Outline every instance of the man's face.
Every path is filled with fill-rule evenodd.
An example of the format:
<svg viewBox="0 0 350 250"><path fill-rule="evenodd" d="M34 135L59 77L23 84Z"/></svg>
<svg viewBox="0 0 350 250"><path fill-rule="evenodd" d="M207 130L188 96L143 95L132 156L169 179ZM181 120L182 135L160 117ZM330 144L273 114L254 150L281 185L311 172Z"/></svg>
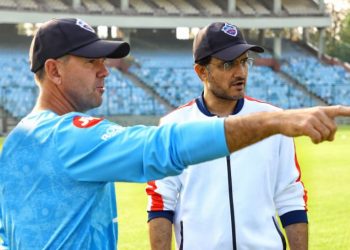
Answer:
<svg viewBox="0 0 350 250"><path fill-rule="evenodd" d="M245 91L246 82L248 74L248 53L244 53L233 61L231 62L225 62L221 60L216 58L212 58L210 62L207 66L207 70L208 76L206 81L204 82L205 86L205 91L212 96L220 99L231 100L236 100L240 99L244 97Z"/></svg>
<svg viewBox="0 0 350 250"><path fill-rule="evenodd" d="M62 86L60 86L61 90L69 103L71 104L74 110L82 112L100 106L102 103L102 95L104 92L104 79L109 73L105 65L105 59L100 58L98 59L91 59L69 55L67 59L64 59L61 70L62 74Z"/></svg>

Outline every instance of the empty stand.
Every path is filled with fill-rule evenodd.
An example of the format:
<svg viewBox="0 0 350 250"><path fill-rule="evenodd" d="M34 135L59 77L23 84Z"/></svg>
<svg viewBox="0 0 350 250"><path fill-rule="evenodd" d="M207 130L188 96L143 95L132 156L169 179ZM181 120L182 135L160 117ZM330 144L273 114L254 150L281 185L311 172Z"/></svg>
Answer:
<svg viewBox="0 0 350 250"><path fill-rule="evenodd" d="M17 3L12 0L1 0L0 3L0 8L9 8L13 9L17 8Z"/></svg>
<svg viewBox="0 0 350 250"><path fill-rule="evenodd" d="M130 70L140 78L146 84L154 89L160 96L166 100L175 107L185 103L197 96L201 93L202 89L202 85L197 76L194 74L193 69L189 68L131 68Z"/></svg>
<svg viewBox="0 0 350 250"><path fill-rule="evenodd" d="M89 112L90 114L102 116L107 115L163 115L168 111L165 106L161 104L151 96L147 93L143 89L136 86L118 70L111 68L110 71L110 75L105 79L106 93L104 97L103 102L101 106Z"/></svg>
<svg viewBox="0 0 350 250"><path fill-rule="evenodd" d="M18 6L21 8L31 10L38 10L39 8L39 6L35 1L31 0L17 0Z"/></svg>
<svg viewBox="0 0 350 250"><path fill-rule="evenodd" d="M294 57L286 58L285 62L281 68L285 73L289 75L303 85L310 91L325 100L327 103L332 104L350 104L350 100L349 99L344 103L344 99L343 96L338 96L334 93L342 93L342 90L344 90L346 94L350 86L350 73L345 71L345 69L339 66L326 65L322 63L316 58L310 57L301 56L299 57Z"/></svg>
<svg viewBox="0 0 350 250"><path fill-rule="evenodd" d="M237 8L245 15L255 15L256 13L254 9L243 0L237 0Z"/></svg>
<svg viewBox="0 0 350 250"><path fill-rule="evenodd" d="M99 4L98 5L95 1L91 0L82 0L82 3L87 10L91 13L101 13L102 11L102 10Z"/></svg>
<svg viewBox="0 0 350 250"><path fill-rule="evenodd" d="M293 15L301 15L316 14L320 14L320 11L317 5L314 1L310 0L282 0L282 7L286 10L288 14Z"/></svg>
<svg viewBox="0 0 350 250"><path fill-rule="evenodd" d="M7 111L15 117L19 118L25 114L33 107L35 103L35 99L36 95L35 90L32 89L33 85L33 76L30 71L28 61L27 54L24 54L24 51L19 52L17 51L12 50L8 51L1 51L0 62L0 67L2 71L0 75L0 80L1 96L0 105Z"/></svg>
<svg viewBox="0 0 350 250"><path fill-rule="evenodd" d="M200 6L201 6L204 11L210 15L222 15L223 13L222 9L215 3L211 0L196 0L196 3Z"/></svg>
<svg viewBox="0 0 350 250"><path fill-rule="evenodd" d="M173 15L177 15L180 14L179 8L178 10L172 3L167 0L153 0L153 1L159 8L164 10L167 14Z"/></svg>
<svg viewBox="0 0 350 250"><path fill-rule="evenodd" d="M120 10L120 0L80 0L82 6L74 8L71 0L52 0L48 1L42 0L0 0L0 8L9 9L18 9L45 11L75 12L92 13L116 13L150 15L162 15L166 14L171 15L190 15L218 16L232 14L227 13L228 0L179 0L175 1L167 0L128 0L129 6L126 10ZM236 0L236 10L235 14L246 16L262 16L271 15L272 12L273 0ZM281 0L283 14L296 15L321 15L322 11L316 0Z"/></svg>
<svg viewBox="0 0 350 250"><path fill-rule="evenodd" d="M99 4L100 8L101 6L102 11L107 13L114 12L115 10L115 6L112 4L107 0L97 0L96 3Z"/></svg>
<svg viewBox="0 0 350 250"><path fill-rule="evenodd" d="M0 75L0 106L14 117L20 118L29 113L35 104L36 98L38 94L38 89L34 82L34 76L29 67L28 56L26 51L8 50L0 50L0 67L3 71ZM163 115L169 111L165 106L160 103L143 89L137 86L128 78L115 68L109 68L110 74L105 80L105 86L106 90L101 107L90 111L90 114L106 116L117 115Z"/></svg>
<svg viewBox="0 0 350 250"><path fill-rule="evenodd" d="M134 65L129 70L161 96L175 107L186 103L199 95L203 91L203 86L193 69L193 61L192 54L190 49L186 50L144 50L137 48L132 52L139 66ZM253 97L273 104L283 108L291 108L313 106L316 102L302 91L296 88L278 75L270 67L255 66L250 69L247 88L247 94Z"/></svg>
<svg viewBox="0 0 350 250"><path fill-rule="evenodd" d="M267 15L271 14L271 12L268 8L264 6L262 1L256 0L246 0L249 5L253 8L258 15Z"/></svg>
<svg viewBox="0 0 350 250"><path fill-rule="evenodd" d="M183 14L188 15L199 15L200 13L194 6L184 0L178 0L173 2L174 4Z"/></svg>
<svg viewBox="0 0 350 250"><path fill-rule="evenodd" d="M143 1L135 0L129 0L129 4L140 14L153 14L154 12L154 10L147 4Z"/></svg>
<svg viewBox="0 0 350 250"><path fill-rule="evenodd" d="M64 12L69 10L71 8L65 4L65 3L60 0L51 0L46 2L46 6L49 10L56 11L60 11Z"/></svg>
<svg viewBox="0 0 350 250"><path fill-rule="evenodd" d="M250 69L248 77L247 95L260 100L268 102L276 106L283 108L296 108L313 106L316 104L314 100L304 93L290 84L285 80L275 73L271 68L262 66L259 67L255 66Z"/></svg>

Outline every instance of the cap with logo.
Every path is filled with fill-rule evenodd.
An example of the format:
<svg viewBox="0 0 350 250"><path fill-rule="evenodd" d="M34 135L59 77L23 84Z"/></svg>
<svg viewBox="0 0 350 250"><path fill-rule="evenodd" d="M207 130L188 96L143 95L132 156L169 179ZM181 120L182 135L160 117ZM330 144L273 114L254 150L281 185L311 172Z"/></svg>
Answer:
<svg viewBox="0 0 350 250"><path fill-rule="evenodd" d="M261 47L256 45L248 44L239 28L237 26L227 23L219 22L215 22L205 27L198 32L194 40L193 47L193 54L195 62L197 62L209 56L215 57L224 61L228 61L233 60L238 57L246 51L251 50L260 53L264 52L264 49Z"/></svg>
<svg viewBox="0 0 350 250"><path fill-rule="evenodd" d="M62 18L58 19L53 19L45 23L39 28L32 41L30 52L31 71L35 73L36 72L43 67L47 59L56 59L67 54L89 58L121 58L127 56L130 50L130 47L128 43L119 41L109 41L100 39L97 35L92 27L82 20L73 18Z"/></svg>

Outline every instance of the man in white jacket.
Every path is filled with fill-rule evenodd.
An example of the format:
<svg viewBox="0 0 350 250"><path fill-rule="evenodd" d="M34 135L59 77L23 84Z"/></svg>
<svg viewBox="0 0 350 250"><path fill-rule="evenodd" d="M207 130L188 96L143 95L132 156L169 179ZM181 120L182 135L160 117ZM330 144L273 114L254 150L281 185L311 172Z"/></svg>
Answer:
<svg viewBox="0 0 350 250"><path fill-rule="evenodd" d="M174 226L177 249L186 250L203 250L256 249L277 250L286 249L286 241L277 222L279 217L284 228L291 249L308 249L308 225L306 204L307 196L302 182L293 139L284 135L278 134L222 158L195 165L187 169L181 174L177 176L149 182L146 190L149 197L148 205L150 238L152 249L171 250L172 222ZM193 49L195 64L194 68L204 87L202 95L177 109L161 119L161 124L178 123L215 119L232 115L238 116L253 113L275 111L279 109L269 104L258 101L245 95L249 67L253 62L247 51L264 52L263 48L247 43L238 27L227 23L213 23L200 30L195 39Z"/></svg>

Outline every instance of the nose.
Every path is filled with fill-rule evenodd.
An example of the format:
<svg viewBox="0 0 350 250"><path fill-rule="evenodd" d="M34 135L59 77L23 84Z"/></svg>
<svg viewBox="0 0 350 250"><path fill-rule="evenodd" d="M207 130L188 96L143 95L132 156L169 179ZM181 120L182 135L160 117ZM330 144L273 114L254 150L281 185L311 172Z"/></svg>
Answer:
<svg viewBox="0 0 350 250"><path fill-rule="evenodd" d="M244 65L240 64L236 65L232 71L233 76L238 77L246 77L248 71L248 67Z"/></svg>
<svg viewBox="0 0 350 250"><path fill-rule="evenodd" d="M107 77L109 75L109 71L105 63L105 60L100 60L99 63L99 69L97 75L98 73L98 77L103 78Z"/></svg>

